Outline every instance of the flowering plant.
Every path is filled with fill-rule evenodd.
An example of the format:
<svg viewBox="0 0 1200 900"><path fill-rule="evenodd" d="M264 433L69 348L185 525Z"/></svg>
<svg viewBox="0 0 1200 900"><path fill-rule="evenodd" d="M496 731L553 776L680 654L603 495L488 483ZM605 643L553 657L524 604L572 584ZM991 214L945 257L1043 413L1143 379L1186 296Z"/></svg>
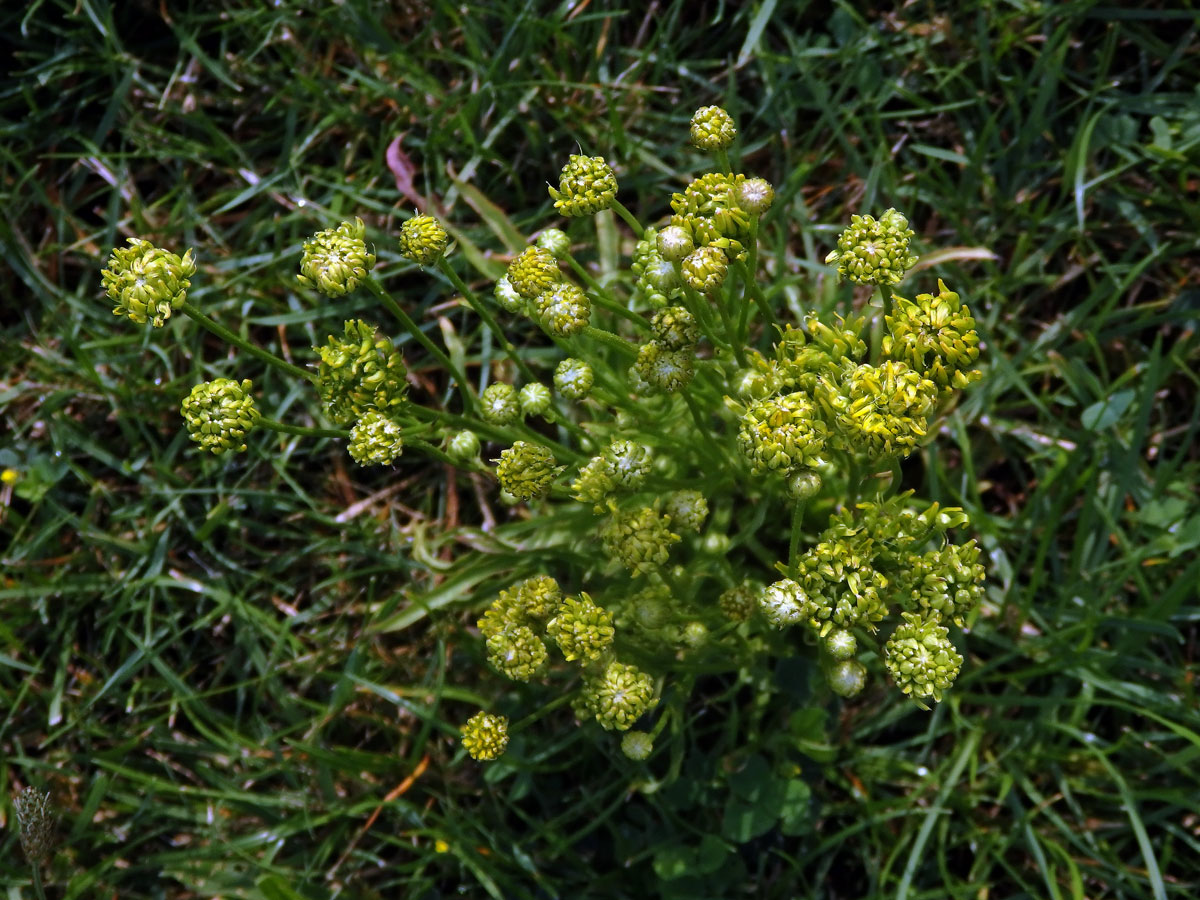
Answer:
<svg viewBox="0 0 1200 900"><path fill-rule="evenodd" d="M446 260L449 233L429 214L409 217L396 240L403 257L444 274L503 349L507 362L481 391L458 363L426 335L372 274L376 262L360 218L320 233L304 244L297 284L335 298L362 288L371 293L455 385L461 409L454 413L424 408L409 399L406 361L374 322L353 319L314 352L314 369L294 367L209 319L185 300L196 263L132 238L132 248L115 250L102 280L117 313L155 327L180 310L242 350L313 383L333 428L308 428L275 421L254 407L251 382L221 379L196 387L182 405L191 437L212 453L242 452L254 428L340 438L358 465L389 465L409 451L486 475L517 516L537 516L546 530L578 541L548 541L513 570L510 585L479 601L478 631L493 669L509 680L553 683L579 719L625 735L619 745L631 759L644 760L681 705L660 704L668 684L682 697L698 671L736 671L745 661L808 644L833 693L852 697L882 670L920 706L941 700L964 664L950 629L964 625L981 599L984 571L976 542L951 540L969 524L964 511L918 500L903 484L902 460L933 439L960 391L978 378L979 340L969 308L943 283L910 299L893 292L918 262L907 218L895 210L854 217L826 260L843 280L876 287L875 298L840 315L808 314L792 322L758 257L759 228L775 197L770 183L732 171L728 156L738 131L727 111L707 106L692 119L692 142L715 157L716 170L696 177L670 198L671 215L647 228L618 200L618 175L603 157L571 156L550 195L559 214L574 219L617 215L630 229L628 271L603 281L586 263L586 221L571 235L552 227L514 258L488 297L470 289ZM463 726L463 747L476 759L495 759L508 745L508 718L481 710ZM510 342L497 317L525 317L539 327L559 357L544 371Z"/></svg>

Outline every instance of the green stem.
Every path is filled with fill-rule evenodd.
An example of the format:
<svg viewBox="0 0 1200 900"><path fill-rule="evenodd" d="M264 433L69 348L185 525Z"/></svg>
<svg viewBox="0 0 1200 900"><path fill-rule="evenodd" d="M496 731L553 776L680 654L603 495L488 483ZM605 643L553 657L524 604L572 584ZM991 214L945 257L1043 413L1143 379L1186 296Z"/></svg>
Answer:
<svg viewBox="0 0 1200 900"><path fill-rule="evenodd" d="M32 865L34 890L39 900L46 900L46 898L40 872L40 862L34 861Z"/></svg>
<svg viewBox="0 0 1200 900"><path fill-rule="evenodd" d="M693 288L685 282L684 289L685 305L699 323L706 335L714 346L724 348L730 347L717 334L717 330L709 311L707 298L703 297Z"/></svg>
<svg viewBox="0 0 1200 900"><path fill-rule="evenodd" d="M614 334L589 325L584 327L580 333L617 350L622 353L636 357L639 352L634 345Z"/></svg>
<svg viewBox="0 0 1200 900"><path fill-rule="evenodd" d="M228 343L241 349L264 362L292 376L301 378L315 383L318 377L315 373L298 367L245 340L238 335L201 312L185 300L178 308L199 324Z"/></svg>
<svg viewBox="0 0 1200 900"><path fill-rule="evenodd" d="M748 271L744 262L735 260L731 263L737 271L745 286L757 305L766 325L771 326L777 325L776 319L770 309L765 298L756 282Z"/></svg>
<svg viewBox="0 0 1200 900"><path fill-rule="evenodd" d="M349 431L338 429L329 429L299 426L284 423L264 417L258 419L256 424L272 431L279 433L307 437L325 437L343 439L349 439L350 435Z"/></svg>
<svg viewBox="0 0 1200 900"><path fill-rule="evenodd" d="M799 549L803 518L806 502L800 499L793 504L789 545L789 572L793 579L798 577L797 567L798 563Z"/></svg>
<svg viewBox="0 0 1200 900"><path fill-rule="evenodd" d="M530 382L537 381L536 377L524 362L519 357L516 350L487 308L460 278L444 257L440 257L437 264L440 270L451 282L499 341L504 352L515 365L525 379Z"/></svg>
<svg viewBox="0 0 1200 900"><path fill-rule="evenodd" d="M714 151L715 160L718 170L723 173L732 173L732 169L730 163L727 151L724 147Z"/></svg>
<svg viewBox="0 0 1200 900"><path fill-rule="evenodd" d="M611 208L625 221L640 240L644 234L644 229L633 214L614 198Z"/></svg>
<svg viewBox="0 0 1200 900"><path fill-rule="evenodd" d="M717 307L728 341L727 346L731 347L739 366L745 366L746 362L743 352L742 347L726 309L726 296L719 293L714 298L714 302Z"/></svg>
<svg viewBox="0 0 1200 900"><path fill-rule="evenodd" d="M887 316L891 315L891 299L881 286L877 286L876 291L877 302L872 303L872 314L870 332L870 360L872 365L878 365L882 356L882 342Z"/></svg>
<svg viewBox="0 0 1200 900"><path fill-rule="evenodd" d="M596 304L629 321L640 331L647 334L651 328L642 317L626 308L614 299L571 255L567 254L564 258L575 273L587 286Z"/></svg>
<svg viewBox="0 0 1200 900"><path fill-rule="evenodd" d="M363 281L369 289L399 321L404 328L440 363L444 366L458 385L463 398L465 408L470 412L474 411L476 401L470 385L465 376L443 351L434 344L407 314L373 278L369 277Z"/></svg>

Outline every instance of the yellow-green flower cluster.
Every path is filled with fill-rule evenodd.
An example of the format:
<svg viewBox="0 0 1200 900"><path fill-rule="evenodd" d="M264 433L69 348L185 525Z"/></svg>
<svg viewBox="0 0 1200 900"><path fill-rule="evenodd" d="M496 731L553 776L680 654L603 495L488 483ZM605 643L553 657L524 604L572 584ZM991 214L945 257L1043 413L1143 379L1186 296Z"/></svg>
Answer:
<svg viewBox="0 0 1200 900"><path fill-rule="evenodd" d="M670 530L670 519L647 506L631 510L614 512L601 531L601 538L607 553L634 574L657 569L666 563L671 546L682 538Z"/></svg>
<svg viewBox="0 0 1200 900"><path fill-rule="evenodd" d="M782 628L803 622L812 614L813 605L799 584L791 579L783 579L764 588L759 597L759 607L766 621L776 628Z"/></svg>
<svg viewBox="0 0 1200 900"><path fill-rule="evenodd" d="M712 245L705 245L698 248L685 258L681 265L681 273L684 280L691 288L703 294L714 294L724 282L728 269L728 261L723 251Z"/></svg>
<svg viewBox="0 0 1200 900"><path fill-rule="evenodd" d="M632 665L613 660L599 676L585 679L582 696L585 709L607 730L626 731L645 713L656 705L653 680L651 676Z"/></svg>
<svg viewBox="0 0 1200 900"><path fill-rule="evenodd" d="M738 437L739 447L750 462L754 472L759 474L774 473L785 475L794 470L812 468L822 463L828 429L817 408L804 392L795 392L753 403L740 419Z"/></svg>
<svg viewBox="0 0 1200 900"><path fill-rule="evenodd" d="M929 618L939 618L963 627L967 616L978 606L983 594L984 567L978 562L980 552L975 540L960 545L948 544L920 555L913 553L906 554L897 577L897 590L905 607Z"/></svg>
<svg viewBox="0 0 1200 900"><path fill-rule="evenodd" d="M641 485L650 471L652 456L649 448L636 442L617 438L606 447L603 454L609 463L609 474L617 485L630 490L635 489Z"/></svg>
<svg viewBox="0 0 1200 900"><path fill-rule="evenodd" d="M101 271L102 284L109 299L114 302L113 315L127 315L135 323L161 327L176 309L184 304L191 277L196 273L193 251L188 249L182 257L156 247L149 241L130 237L128 241L129 247L113 249L107 267Z"/></svg>
<svg viewBox="0 0 1200 900"><path fill-rule="evenodd" d="M325 295L336 298L353 291L372 269L376 260L375 255L368 251L364 240L365 224L357 217L353 223L343 222L336 227L319 232L304 244L298 284L308 287L313 287Z"/></svg>
<svg viewBox="0 0 1200 900"><path fill-rule="evenodd" d="M650 340L640 348L632 370L650 389L668 394L676 393L691 383L695 374L695 359L693 347L672 350L658 340Z"/></svg>
<svg viewBox="0 0 1200 900"><path fill-rule="evenodd" d="M348 449L352 458L361 466L378 465L390 465L401 455L403 448L403 439L400 425L385 414L375 410L366 411L351 430Z"/></svg>
<svg viewBox="0 0 1200 900"><path fill-rule="evenodd" d="M948 629L936 619L922 619L918 614L902 613L903 623L898 626L884 647L884 663L890 675L903 692L917 699L931 698L936 701L942 700L942 692L950 687L958 675L963 659L949 639Z"/></svg>
<svg viewBox="0 0 1200 900"><path fill-rule="evenodd" d="M512 625L535 625L555 614L562 603L562 593L557 581L550 576L538 575L517 583L506 590L502 590L476 625L487 640Z"/></svg>
<svg viewBox="0 0 1200 900"><path fill-rule="evenodd" d="M552 483L559 470L555 465L552 452L543 446L525 441L518 441L502 452L495 470L501 488L520 500L530 501L542 498L548 494Z"/></svg>
<svg viewBox="0 0 1200 900"><path fill-rule="evenodd" d="M827 379L819 380L817 395L823 406L831 412L840 444L851 452L861 452L875 459L909 455L925 435L928 416L933 412L938 398L938 388L933 382L910 370L905 363L886 359L878 366L863 364L848 371L836 386Z"/></svg>
<svg viewBox="0 0 1200 900"><path fill-rule="evenodd" d="M717 600L721 612L729 619L735 622L744 622L750 619L759 606L759 598L763 590L763 586L749 582L744 582L724 591Z"/></svg>
<svg viewBox="0 0 1200 900"><path fill-rule="evenodd" d="M612 472L612 462L606 456L598 456L593 458L581 468L571 487L573 497L580 502L593 504L594 513L599 514L604 511L603 501L616 489L616 481Z"/></svg>
<svg viewBox="0 0 1200 900"><path fill-rule="evenodd" d="M612 613L592 601L589 595L581 592L578 597L569 597L563 601L556 615L546 625L547 634L554 640L568 661L598 659L612 644L615 632Z"/></svg>
<svg viewBox="0 0 1200 900"><path fill-rule="evenodd" d="M562 274L553 255L548 251L536 245L527 248L509 264L506 276L511 287L523 298L531 301L536 299L542 292L550 289L562 280Z"/></svg>
<svg viewBox="0 0 1200 900"><path fill-rule="evenodd" d="M668 496L664 511L674 529L684 532L699 533L703 526L709 512L707 500L699 490L685 489L674 492Z"/></svg>
<svg viewBox="0 0 1200 900"><path fill-rule="evenodd" d="M504 716L489 714L481 711L469 719L463 726L461 743L473 759L483 761L494 760L503 754L508 742L508 719Z"/></svg>
<svg viewBox="0 0 1200 900"><path fill-rule="evenodd" d="M561 172L559 189L548 188L556 209L565 216L574 217L592 215L610 207L615 199L618 187L616 178L612 169L602 157L590 157L572 154Z"/></svg>
<svg viewBox="0 0 1200 900"><path fill-rule="evenodd" d="M882 347L884 354L907 363L910 368L935 382L944 396L956 389L963 389L983 375L973 367L979 356L979 337L975 329L975 320L956 292L949 291L940 278L938 295L918 294L914 302L894 294L894 313L885 319L890 333L883 338Z"/></svg>
<svg viewBox="0 0 1200 900"><path fill-rule="evenodd" d="M723 150L731 146L738 133L732 116L723 108L715 106L709 106L698 109L693 115L690 126L690 142L698 149L709 151Z"/></svg>
<svg viewBox="0 0 1200 900"><path fill-rule="evenodd" d="M910 252L909 245L914 232L909 228L907 218L893 208L888 210L877 220L869 215L854 215L848 228L839 236L837 248L826 257L826 264L836 264L840 278L859 283L890 286L898 284L906 272L916 264L918 257Z"/></svg>
<svg viewBox="0 0 1200 900"><path fill-rule="evenodd" d="M398 240L401 255L422 266L432 265L442 257L449 242L449 236L440 223L430 215L415 215L405 221L401 228Z"/></svg>
<svg viewBox="0 0 1200 900"><path fill-rule="evenodd" d="M535 302L539 320L548 333L558 337L567 337L577 334L588 325L591 314L591 301L581 289L572 283L564 281L542 292L536 297Z"/></svg>
<svg viewBox="0 0 1200 900"><path fill-rule="evenodd" d="M346 320L342 338L329 335L325 346L314 348L321 360L318 371L318 389L330 417L337 424L344 425L359 419L368 411L375 410L386 413L404 404L407 390L407 371L402 355L388 338L377 334L376 327L361 320Z"/></svg>
<svg viewBox="0 0 1200 900"><path fill-rule="evenodd" d="M204 449L218 455L228 451L243 452L248 448L243 439L259 421L260 415L249 395L253 383L248 379L239 382L226 378L219 378L212 381L196 385L182 402L181 409L190 437Z"/></svg>

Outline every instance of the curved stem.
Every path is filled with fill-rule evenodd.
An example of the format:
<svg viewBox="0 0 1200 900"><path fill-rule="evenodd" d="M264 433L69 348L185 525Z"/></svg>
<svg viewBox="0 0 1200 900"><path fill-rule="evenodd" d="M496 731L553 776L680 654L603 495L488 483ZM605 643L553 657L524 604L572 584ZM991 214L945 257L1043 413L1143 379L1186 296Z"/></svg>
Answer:
<svg viewBox="0 0 1200 900"><path fill-rule="evenodd" d="M178 308L199 324L228 343L243 350L264 362L292 376L302 378L315 383L318 377L315 373L298 367L245 340L235 333L204 314L185 300Z"/></svg>
<svg viewBox="0 0 1200 900"><path fill-rule="evenodd" d="M788 563L790 575L794 580L798 574L797 569L799 549L803 518L806 502L801 500L794 503L792 512Z"/></svg>
<svg viewBox="0 0 1200 900"><path fill-rule="evenodd" d="M764 324L771 325L777 325L775 317L771 311L763 294L757 283L750 274L744 263L736 259L732 261L732 265L737 271L747 290L755 301L764 320Z"/></svg>
<svg viewBox="0 0 1200 900"><path fill-rule="evenodd" d="M586 336L626 354L636 357L638 352L634 345L614 334L589 325L584 327L580 333Z"/></svg>
<svg viewBox="0 0 1200 900"><path fill-rule="evenodd" d="M611 207L629 226L640 240L644 236L644 229L633 214L614 198Z"/></svg>
<svg viewBox="0 0 1200 900"><path fill-rule="evenodd" d="M536 376L519 357L516 350L487 308L461 279L449 264L444 257L440 257L437 264L439 269L451 282L496 337L505 353L527 381L537 381Z"/></svg>
<svg viewBox="0 0 1200 900"><path fill-rule="evenodd" d="M368 277L363 282L369 289L399 321L415 340L446 368L458 385L463 398L464 406L468 411L474 411L475 401L471 386L465 376L443 351L434 344L428 337L379 284L372 277Z"/></svg>

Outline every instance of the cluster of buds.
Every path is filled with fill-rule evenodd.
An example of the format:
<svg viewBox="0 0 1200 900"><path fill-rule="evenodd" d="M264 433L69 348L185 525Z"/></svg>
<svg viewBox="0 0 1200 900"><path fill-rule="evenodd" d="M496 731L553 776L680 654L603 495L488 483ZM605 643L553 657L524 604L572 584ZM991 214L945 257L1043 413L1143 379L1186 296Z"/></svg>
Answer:
<svg viewBox="0 0 1200 900"><path fill-rule="evenodd" d="M335 423L346 424L359 420L369 411L393 412L405 403L407 388L407 369L402 355L388 338L379 334L375 326L361 320L346 320L342 337L328 336L326 345L314 348L320 359L317 386L329 416Z"/></svg>
<svg viewBox="0 0 1200 900"><path fill-rule="evenodd" d="M581 155L571 155L562 170L559 189L550 187L549 192L556 209L565 216L576 217L592 215L611 207L615 199L618 185L613 170L602 157L589 157Z"/></svg>
<svg viewBox="0 0 1200 900"><path fill-rule="evenodd" d="M528 501L539 499L547 495L555 477L561 469L555 465L552 451L540 445L525 441L517 441L509 448L500 453L495 472L501 488L519 500Z"/></svg>
<svg viewBox="0 0 1200 900"><path fill-rule="evenodd" d="M380 465L391 465L403 450L403 438L400 425L383 413L376 410L368 410L351 429L348 450L352 458L361 466Z"/></svg>
<svg viewBox="0 0 1200 900"><path fill-rule="evenodd" d="M508 719L504 716L489 714L481 711L467 720L462 729L461 743L473 759L481 761L493 760L502 755L508 744Z"/></svg>
<svg viewBox="0 0 1200 900"><path fill-rule="evenodd" d="M418 214L405 221L401 228L398 240L401 255L422 266L434 265L442 256L450 239L446 231L438 221L431 216Z"/></svg>
<svg viewBox="0 0 1200 900"><path fill-rule="evenodd" d="M836 250L830 252L824 261L828 264L835 264L840 277L857 283L890 286L896 285L917 262L917 257L909 251L910 240L914 234L905 216L894 209L889 209L877 220L869 215L853 215L850 226L839 237Z"/></svg>

